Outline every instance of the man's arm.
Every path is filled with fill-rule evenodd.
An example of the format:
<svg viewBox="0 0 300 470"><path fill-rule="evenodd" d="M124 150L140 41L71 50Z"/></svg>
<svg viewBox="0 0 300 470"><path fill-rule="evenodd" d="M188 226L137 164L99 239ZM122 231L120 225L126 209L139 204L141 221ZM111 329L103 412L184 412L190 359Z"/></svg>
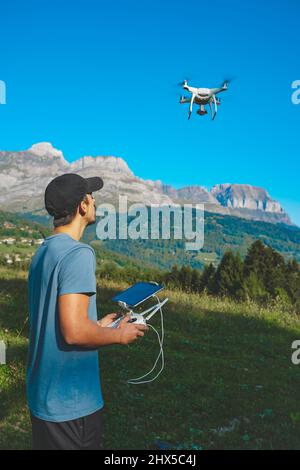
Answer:
<svg viewBox="0 0 300 470"><path fill-rule="evenodd" d="M115 329L113 328L99 326L96 322L90 320L88 314L89 296L86 294L71 294L58 295L58 305L60 326L62 334L67 344L95 348L106 345L117 344L128 344L144 334L143 331L149 328L142 325L136 325L128 323L129 317L120 322L120 327Z"/></svg>

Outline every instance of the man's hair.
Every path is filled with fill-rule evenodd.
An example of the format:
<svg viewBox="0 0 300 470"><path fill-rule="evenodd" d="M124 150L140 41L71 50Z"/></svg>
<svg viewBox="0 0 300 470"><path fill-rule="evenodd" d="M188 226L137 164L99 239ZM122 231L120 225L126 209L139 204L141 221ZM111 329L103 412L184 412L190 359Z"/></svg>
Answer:
<svg viewBox="0 0 300 470"><path fill-rule="evenodd" d="M76 215L78 206L77 206L75 210L71 213L65 216L57 218L54 217L53 222L53 224L55 228L57 227L66 225L71 223L74 219ZM83 199L83 200L87 205L88 203L88 198L86 194Z"/></svg>

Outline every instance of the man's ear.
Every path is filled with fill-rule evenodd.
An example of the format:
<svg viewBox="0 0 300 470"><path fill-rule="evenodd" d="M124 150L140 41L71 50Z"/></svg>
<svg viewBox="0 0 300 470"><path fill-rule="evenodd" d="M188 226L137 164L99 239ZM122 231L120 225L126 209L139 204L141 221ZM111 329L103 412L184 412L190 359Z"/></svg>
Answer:
<svg viewBox="0 0 300 470"><path fill-rule="evenodd" d="M79 214L83 216L87 213L87 204L84 200L82 201L81 201L78 207L79 211Z"/></svg>

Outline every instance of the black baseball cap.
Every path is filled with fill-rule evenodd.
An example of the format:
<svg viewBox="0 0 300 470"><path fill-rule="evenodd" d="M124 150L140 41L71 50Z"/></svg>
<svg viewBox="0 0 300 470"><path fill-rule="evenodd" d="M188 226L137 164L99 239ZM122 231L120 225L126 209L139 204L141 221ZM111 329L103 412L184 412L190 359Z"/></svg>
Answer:
<svg viewBox="0 0 300 470"><path fill-rule="evenodd" d="M86 178L74 173L66 173L55 178L47 185L45 192L45 207L49 214L56 218L63 217L69 214L73 213L86 194L99 190L103 187L103 180L99 177L92 177Z"/></svg>

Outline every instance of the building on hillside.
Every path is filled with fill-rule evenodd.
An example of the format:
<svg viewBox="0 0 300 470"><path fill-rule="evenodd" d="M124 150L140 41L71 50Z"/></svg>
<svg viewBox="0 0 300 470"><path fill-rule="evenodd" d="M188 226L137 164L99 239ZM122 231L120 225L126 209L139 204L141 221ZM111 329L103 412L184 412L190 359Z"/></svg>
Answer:
<svg viewBox="0 0 300 470"><path fill-rule="evenodd" d="M6 221L3 223L3 227L9 229L16 228L16 225L10 222Z"/></svg>
<svg viewBox="0 0 300 470"><path fill-rule="evenodd" d="M13 238L9 237L11 238L4 239L1 241L7 245L11 245L15 243L17 241L15 240L17 239Z"/></svg>

